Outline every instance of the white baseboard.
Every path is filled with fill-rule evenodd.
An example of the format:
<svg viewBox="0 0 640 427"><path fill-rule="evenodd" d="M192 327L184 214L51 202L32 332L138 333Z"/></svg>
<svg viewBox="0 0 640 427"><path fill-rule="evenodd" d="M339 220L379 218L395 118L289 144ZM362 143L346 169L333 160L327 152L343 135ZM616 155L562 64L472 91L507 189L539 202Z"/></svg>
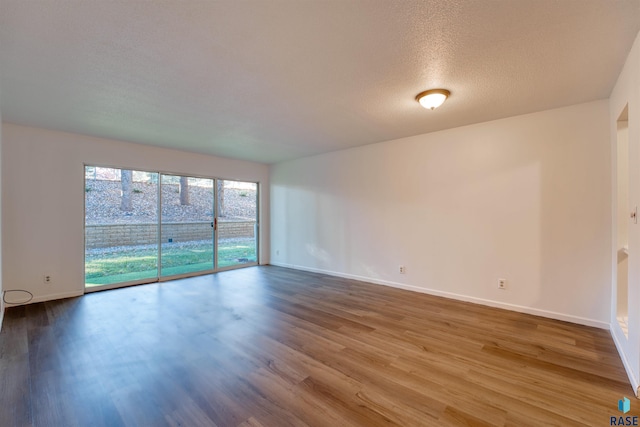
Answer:
<svg viewBox="0 0 640 427"><path fill-rule="evenodd" d="M636 397L640 397L638 393L639 393L640 383L630 363L626 356L625 348L621 341L624 334L622 330L619 326L612 322L612 326L610 331L611 335L623 364L629 380L631 384Z"/></svg>
<svg viewBox="0 0 640 427"><path fill-rule="evenodd" d="M529 314L589 326L610 330L610 324L605 322L556 312L490 300L459 294L449 292L403 284L401 283L350 274L335 272L326 270L283 263L271 262L272 265L299 270L312 272L361 281L427 294L467 302Z"/></svg>
<svg viewBox="0 0 640 427"><path fill-rule="evenodd" d="M75 290L73 291L69 291L61 293L42 295L36 296L31 300L27 302L23 303L13 304L6 304L7 307L11 307L29 304L48 301L53 300L74 297L81 296L84 294L84 290Z"/></svg>
<svg viewBox="0 0 640 427"><path fill-rule="evenodd" d="M51 294L34 297L34 299L30 303L42 302L47 301L66 298L76 297L84 295L84 290L79 290L69 291L61 293Z"/></svg>

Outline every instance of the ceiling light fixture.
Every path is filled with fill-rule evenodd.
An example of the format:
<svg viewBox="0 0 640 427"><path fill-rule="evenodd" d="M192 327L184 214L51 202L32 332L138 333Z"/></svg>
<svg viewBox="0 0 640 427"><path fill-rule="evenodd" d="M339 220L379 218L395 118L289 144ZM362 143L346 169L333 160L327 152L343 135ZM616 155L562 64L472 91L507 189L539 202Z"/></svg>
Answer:
<svg viewBox="0 0 640 427"><path fill-rule="evenodd" d="M443 104L450 94L449 90L443 89L433 89L422 92L416 96L416 101L418 101L424 108L428 109L433 110Z"/></svg>

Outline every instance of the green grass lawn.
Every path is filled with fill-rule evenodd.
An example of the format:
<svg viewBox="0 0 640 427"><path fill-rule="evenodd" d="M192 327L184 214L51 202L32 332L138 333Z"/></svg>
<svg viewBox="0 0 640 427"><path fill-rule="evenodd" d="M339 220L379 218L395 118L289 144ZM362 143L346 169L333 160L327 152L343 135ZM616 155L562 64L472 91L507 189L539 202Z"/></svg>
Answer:
<svg viewBox="0 0 640 427"><path fill-rule="evenodd" d="M112 253L90 253L85 255L85 281L87 286L119 283L157 277L157 249L132 247L130 249ZM213 251L212 244L199 243L186 245L174 244L164 244L162 250L162 276L168 276L213 269ZM221 268L248 262L256 262L256 249L254 240L243 240L241 241L220 241L218 248L218 266Z"/></svg>

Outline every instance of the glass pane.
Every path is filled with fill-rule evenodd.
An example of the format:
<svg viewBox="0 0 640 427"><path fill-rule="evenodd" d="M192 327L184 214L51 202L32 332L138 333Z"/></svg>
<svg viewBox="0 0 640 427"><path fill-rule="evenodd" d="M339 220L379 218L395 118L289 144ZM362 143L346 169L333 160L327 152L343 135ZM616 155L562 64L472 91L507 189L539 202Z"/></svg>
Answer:
<svg viewBox="0 0 640 427"><path fill-rule="evenodd" d="M257 262L257 183L226 180L218 180L218 268Z"/></svg>
<svg viewBox="0 0 640 427"><path fill-rule="evenodd" d="M85 166L85 282L88 287L157 278L157 173Z"/></svg>
<svg viewBox="0 0 640 427"><path fill-rule="evenodd" d="M162 204L161 227L161 276L168 276L185 274L213 269L214 255L214 246L213 242L214 201L213 180L163 174L161 178Z"/></svg>

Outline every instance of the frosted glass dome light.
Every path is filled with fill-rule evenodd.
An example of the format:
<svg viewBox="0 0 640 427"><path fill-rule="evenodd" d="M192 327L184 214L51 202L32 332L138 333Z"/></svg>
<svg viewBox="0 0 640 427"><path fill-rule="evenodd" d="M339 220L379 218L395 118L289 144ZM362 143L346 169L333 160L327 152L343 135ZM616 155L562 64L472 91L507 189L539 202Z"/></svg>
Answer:
<svg viewBox="0 0 640 427"><path fill-rule="evenodd" d="M426 109L434 110L443 104L450 94L449 90L443 89L433 89L422 92L416 96L416 100Z"/></svg>

